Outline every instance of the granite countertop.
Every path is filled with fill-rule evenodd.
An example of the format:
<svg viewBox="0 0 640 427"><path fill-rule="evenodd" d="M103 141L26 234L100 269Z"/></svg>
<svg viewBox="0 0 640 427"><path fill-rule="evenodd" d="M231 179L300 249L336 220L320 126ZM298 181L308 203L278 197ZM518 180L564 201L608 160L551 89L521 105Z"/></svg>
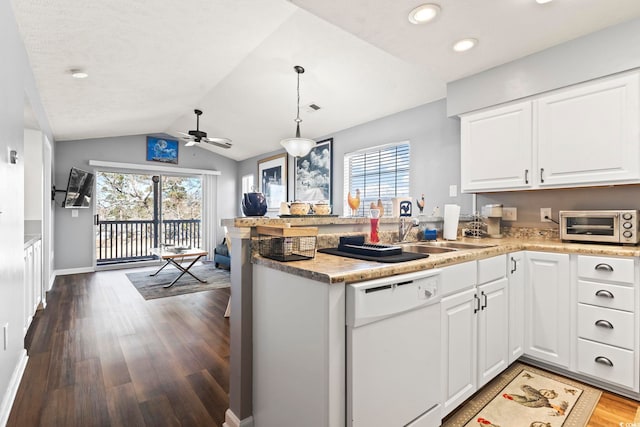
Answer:
<svg viewBox="0 0 640 427"><path fill-rule="evenodd" d="M25 249L34 244L36 241L41 240L41 235L39 234L25 234L24 237L24 247Z"/></svg>
<svg viewBox="0 0 640 427"><path fill-rule="evenodd" d="M587 255L620 256L632 257L640 256L640 247L634 246L570 243L562 242L558 240L526 240L511 238L503 239L461 239L457 242L472 243L486 245L497 245L487 248L480 249L462 250L439 254L432 254L426 259L389 264L342 257L317 252L315 258L311 260L287 262L281 262L255 255L252 262L292 274L326 283L351 283L446 266L468 261L486 258L521 250L580 254Z"/></svg>

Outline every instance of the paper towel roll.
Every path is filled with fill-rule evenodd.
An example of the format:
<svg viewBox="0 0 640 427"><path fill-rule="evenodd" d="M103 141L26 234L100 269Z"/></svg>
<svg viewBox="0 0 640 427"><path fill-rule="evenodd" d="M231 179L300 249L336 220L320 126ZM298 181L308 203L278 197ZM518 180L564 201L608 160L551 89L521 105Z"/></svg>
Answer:
<svg viewBox="0 0 640 427"><path fill-rule="evenodd" d="M460 206L453 204L446 204L444 207L444 215L443 238L446 240L456 240L457 238L458 225L460 212Z"/></svg>

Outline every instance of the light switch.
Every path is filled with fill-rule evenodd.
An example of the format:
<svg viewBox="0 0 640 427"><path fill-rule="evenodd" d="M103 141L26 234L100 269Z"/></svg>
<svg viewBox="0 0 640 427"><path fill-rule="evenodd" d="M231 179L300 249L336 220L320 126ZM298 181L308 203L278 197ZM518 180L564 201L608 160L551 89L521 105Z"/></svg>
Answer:
<svg viewBox="0 0 640 427"><path fill-rule="evenodd" d="M449 196L452 197L457 197L457 185L450 185L449 190Z"/></svg>
<svg viewBox="0 0 640 427"><path fill-rule="evenodd" d="M78 209L72 209L71 213L72 215L72 217L78 217L79 212Z"/></svg>

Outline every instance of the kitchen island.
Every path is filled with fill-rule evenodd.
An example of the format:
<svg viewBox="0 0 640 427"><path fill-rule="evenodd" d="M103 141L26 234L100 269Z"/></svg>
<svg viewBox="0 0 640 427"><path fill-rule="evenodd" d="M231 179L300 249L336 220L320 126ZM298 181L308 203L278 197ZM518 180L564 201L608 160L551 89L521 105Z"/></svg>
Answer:
<svg viewBox="0 0 640 427"><path fill-rule="evenodd" d="M300 421L307 425L346 425L345 359L345 287L349 284L458 265L522 251L634 258L640 256L640 248L622 246L566 243L555 239L510 238L500 239L463 239L459 241L493 246L480 249L462 250L431 256L425 259L395 264L385 264L317 253L314 259L305 261L281 262L262 257L252 250L251 240L256 238L255 226L285 222L278 219L236 219L239 226L232 230L234 238L233 250L239 252L233 260L245 259L236 269L241 268L241 279L232 290L232 377L231 394L243 390L242 401L248 409L240 419L253 416L254 425L259 426L280 422L289 423ZM311 219L296 222L294 226L318 225L319 242L336 242L336 235L368 233L368 222L366 218L327 218L323 224L317 224ZM234 315L241 317L240 342L234 343ZM234 364L242 363L241 378L245 383L234 385ZM397 219L388 219L383 226L392 238L397 224ZM240 359L233 353L234 346L239 345L245 353ZM232 283L239 278L232 267ZM231 415L237 414L231 397Z"/></svg>

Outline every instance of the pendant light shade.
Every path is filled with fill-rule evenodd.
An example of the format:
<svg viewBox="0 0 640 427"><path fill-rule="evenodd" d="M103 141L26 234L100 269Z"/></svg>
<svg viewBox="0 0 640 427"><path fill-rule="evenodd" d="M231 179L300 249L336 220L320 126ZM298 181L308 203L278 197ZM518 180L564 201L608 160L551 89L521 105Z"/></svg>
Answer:
<svg viewBox="0 0 640 427"><path fill-rule="evenodd" d="M304 73L304 68L300 66L294 66L294 69L298 75L297 78L297 115L295 120L296 124L296 132L295 137L281 140L281 144L289 154L295 157L302 157L307 155L316 144L314 140L300 137L300 124L302 121L299 115L300 93L300 74Z"/></svg>

